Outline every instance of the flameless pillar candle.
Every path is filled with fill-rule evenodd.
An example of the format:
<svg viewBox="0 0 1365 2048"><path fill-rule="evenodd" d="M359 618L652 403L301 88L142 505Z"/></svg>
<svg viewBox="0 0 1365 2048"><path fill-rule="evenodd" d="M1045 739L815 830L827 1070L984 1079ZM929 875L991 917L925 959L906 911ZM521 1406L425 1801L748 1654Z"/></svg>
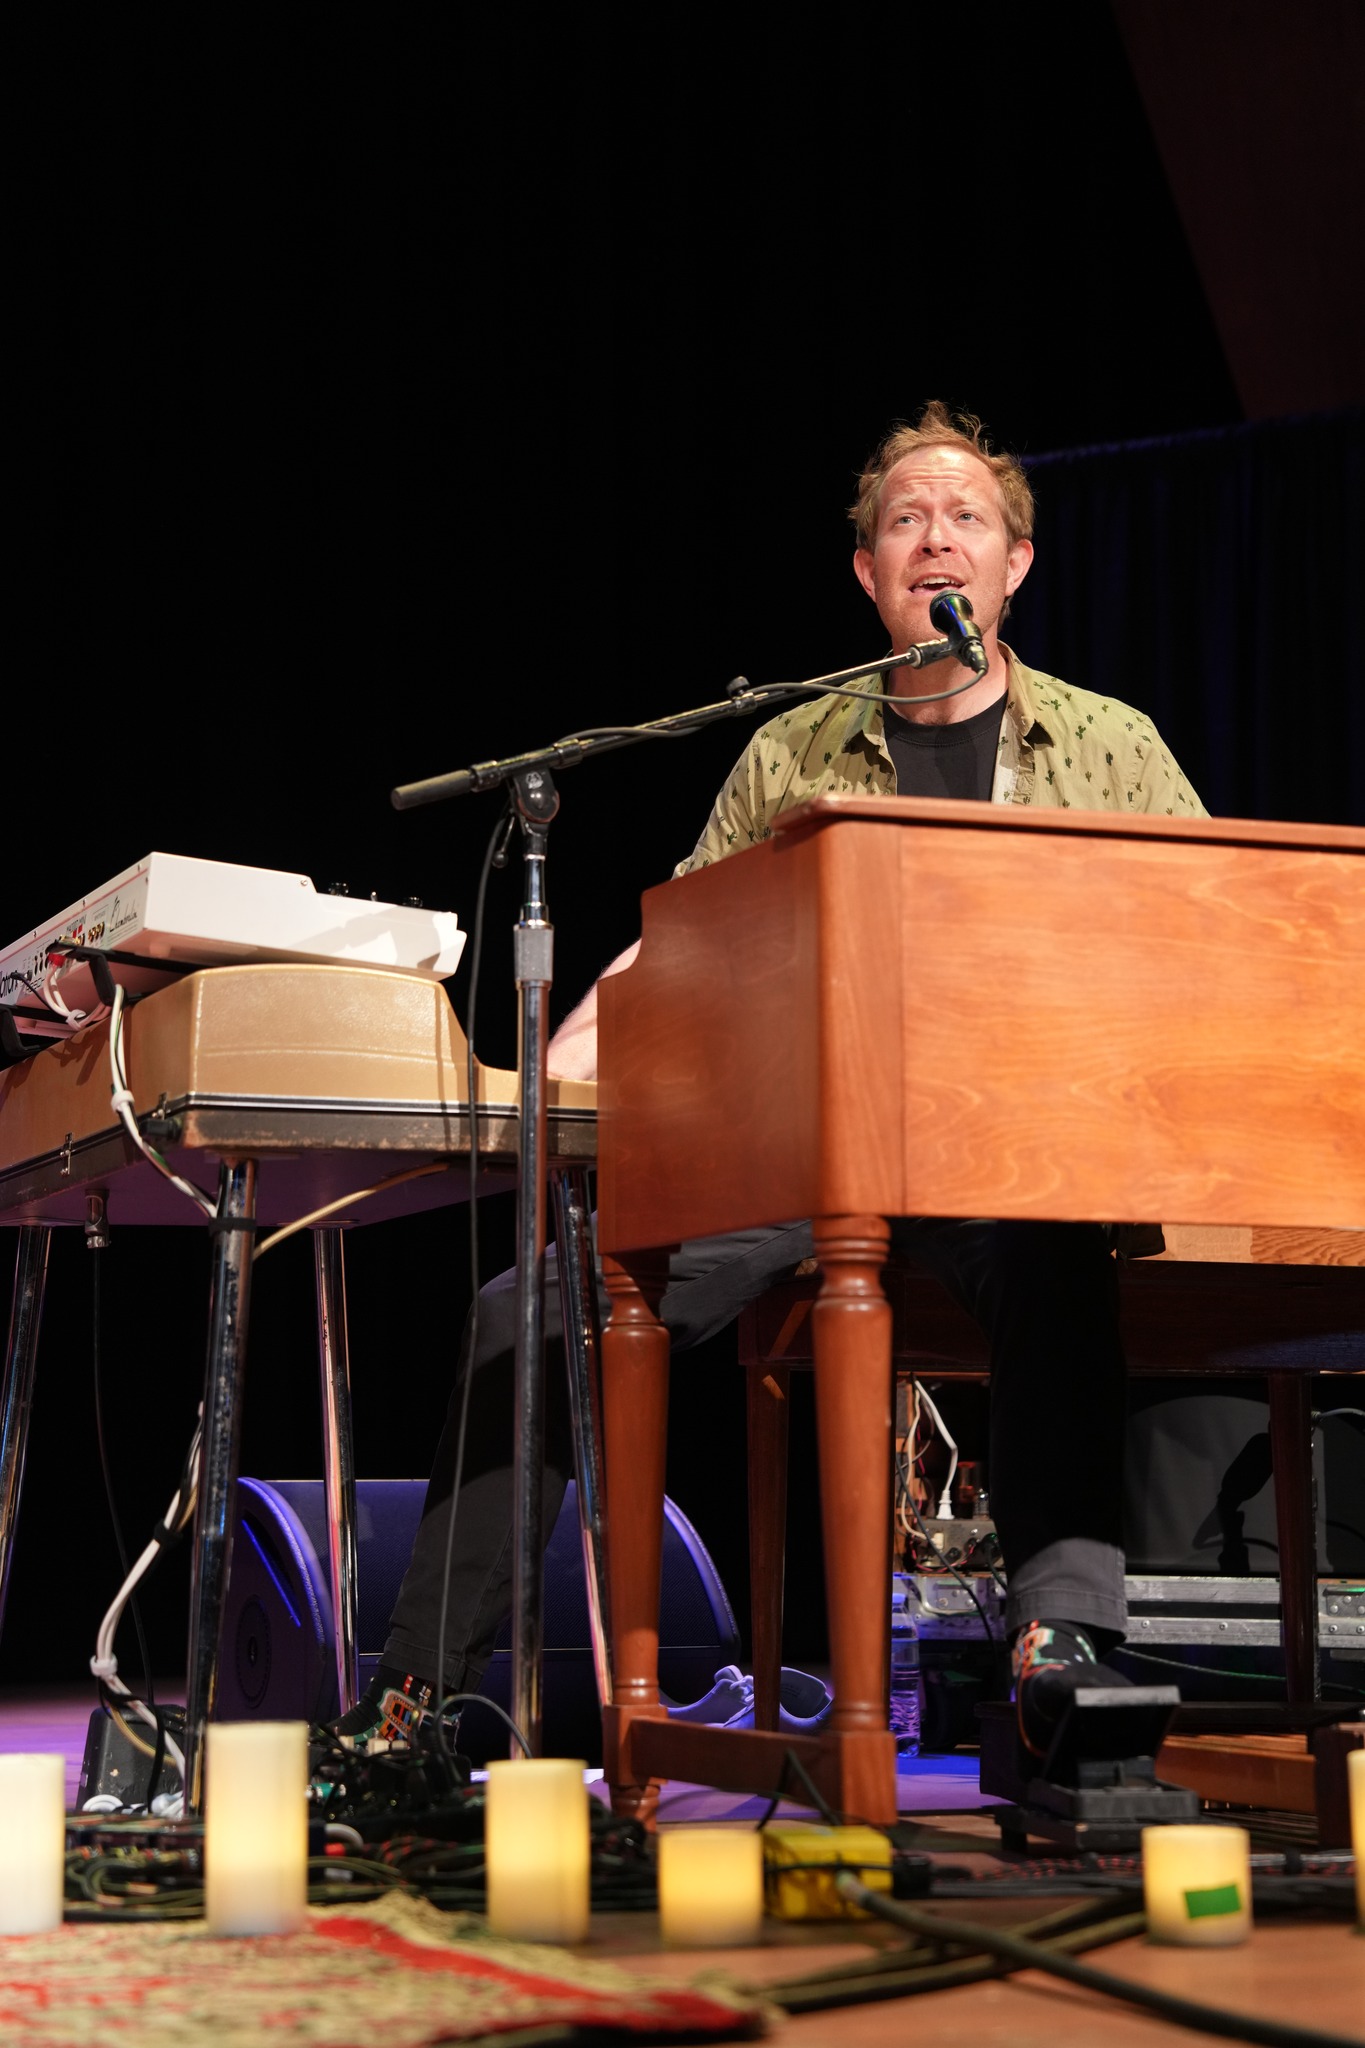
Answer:
<svg viewBox="0 0 1365 2048"><path fill-rule="evenodd" d="M658 1890L662 1931L666 1941L673 1946L754 1946L761 1940L764 1901L762 1836L753 1828L679 1827L660 1831L658 1839Z"/></svg>
<svg viewBox="0 0 1365 2048"><path fill-rule="evenodd" d="M1232 1945L1246 1940L1251 1930L1249 1835L1243 1828L1215 1825L1173 1825L1142 1829L1143 1884L1149 1938L1162 1942L1183 1945Z"/></svg>
<svg viewBox="0 0 1365 2048"><path fill-rule="evenodd" d="M494 1761L488 1766L485 1843L488 1918L491 1931L514 1938L565 1944L584 1940L588 1931L590 1875L588 1796L582 1760L528 1759Z"/></svg>
<svg viewBox="0 0 1365 2048"><path fill-rule="evenodd" d="M210 1723L207 1733L205 1838L206 1915L210 1934L227 1936L287 1933L302 1926L306 1913L307 1861L307 1727L303 1722Z"/></svg>
<svg viewBox="0 0 1365 2048"><path fill-rule="evenodd" d="M0 1935L46 1932L60 1926L63 1916L65 1845L64 1759L53 1754L16 1754L0 1756Z"/></svg>
<svg viewBox="0 0 1365 2048"><path fill-rule="evenodd" d="M1365 1933L1365 1749L1357 1749L1348 1753L1347 1762L1352 1839L1355 1867L1355 1881L1358 1931Z"/></svg>

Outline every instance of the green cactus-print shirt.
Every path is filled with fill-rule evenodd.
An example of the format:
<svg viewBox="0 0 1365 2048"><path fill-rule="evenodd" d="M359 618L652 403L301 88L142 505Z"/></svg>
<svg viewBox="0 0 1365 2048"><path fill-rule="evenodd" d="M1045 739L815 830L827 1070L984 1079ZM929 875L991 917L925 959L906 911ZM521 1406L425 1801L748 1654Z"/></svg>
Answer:
<svg viewBox="0 0 1365 2048"><path fill-rule="evenodd" d="M1122 702L1070 686L1025 665L1002 643L1009 670L991 801L1195 818L1208 814L1148 717ZM883 710L879 703L830 695L794 705L755 734L720 793L693 853L674 870L679 875L714 862L768 837L775 815L816 795L842 793L896 795L895 771L883 734ZM876 688L875 676L857 686Z"/></svg>

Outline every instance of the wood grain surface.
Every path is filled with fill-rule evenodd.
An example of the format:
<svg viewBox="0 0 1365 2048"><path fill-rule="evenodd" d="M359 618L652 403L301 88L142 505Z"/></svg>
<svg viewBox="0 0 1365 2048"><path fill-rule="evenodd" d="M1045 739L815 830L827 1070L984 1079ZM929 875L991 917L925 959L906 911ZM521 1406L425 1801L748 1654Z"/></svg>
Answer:
<svg viewBox="0 0 1365 2048"><path fill-rule="evenodd" d="M772 840L646 895L641 956L602 988L602 1232L608 1249L827 1212L1035 1216L1312 1231L1365 1225L1365 861L1365 833L1337 829L1118 818L967 805L823 799L783 818Z"/></svg>

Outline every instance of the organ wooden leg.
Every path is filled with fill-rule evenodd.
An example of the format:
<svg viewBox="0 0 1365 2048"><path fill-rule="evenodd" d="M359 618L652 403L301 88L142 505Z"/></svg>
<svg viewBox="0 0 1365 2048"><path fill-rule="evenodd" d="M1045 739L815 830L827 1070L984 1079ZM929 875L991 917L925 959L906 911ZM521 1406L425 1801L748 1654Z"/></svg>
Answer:
<svg viewBox="0 0 1365 2048"><path fill-rule="evenodd" d="M784 1584L789 1422L789 1368L776 1363L754 1362L747 1367L747 1458L752 1649L754 1681L755 1727L774 1731L778 1725Z"/></svg>
<svg viewBox="0 0 1365 2048"><path fill-rule="evenodd" d="M668 1276L668 1248L602 1260L604 1279L613 1309L602 1339L603 1395L609 1606L611 1619L613 1700L603 1713L605 1771L615 1811L650 1822L657 1808L658 1784L631 1763L630 1723L667 1718L658 1693L658 1638L670 1339L656 1314Z"/></svg>
<svg viewBox="0 0 1365 2048"><path fill-rule="evenodd" d="M1274 1490L1279 1556L1282 1641L1285 1653L1287 1701L1302 1705L1321 1698L1310 1381L1306 1373L1283 1372L1267 1374Z"/></svg>
<svg viewBox="0 0 1365 2048"><path fill-rule="evenodd" d="M815 1220L814 1240L823 1280L813 1317L820 1480L834 1701L826 1740L838 1755L839 1803L844 1811L879 1823L896 1819L894 1742L887 1725L887 1664L889 1651L892 1427L891 1311L879 1278L889 1252L889 1224L879 1216L842 1216Z"/></svg>

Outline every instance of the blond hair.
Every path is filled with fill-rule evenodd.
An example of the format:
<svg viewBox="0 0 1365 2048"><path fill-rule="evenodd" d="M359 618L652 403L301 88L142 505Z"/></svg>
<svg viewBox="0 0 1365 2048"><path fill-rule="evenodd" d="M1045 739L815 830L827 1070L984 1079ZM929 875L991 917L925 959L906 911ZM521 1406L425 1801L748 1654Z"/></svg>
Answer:
<svg viewBox="0 0 1365 2048"><path fill-rule="evenodd" d="M858 546L871 552L875 547L881 499L886 480L897 464L924 446L942 445L961 447L981 461L994 477L1000 491L1010 545L1032 536L1035 501L1022 463L1012 454L992 451L979 418L969 413L954 413L938 399L927 403L913 425L899 424L888 434L860 476L857 496L848 513L856 528Z"/></svg>

